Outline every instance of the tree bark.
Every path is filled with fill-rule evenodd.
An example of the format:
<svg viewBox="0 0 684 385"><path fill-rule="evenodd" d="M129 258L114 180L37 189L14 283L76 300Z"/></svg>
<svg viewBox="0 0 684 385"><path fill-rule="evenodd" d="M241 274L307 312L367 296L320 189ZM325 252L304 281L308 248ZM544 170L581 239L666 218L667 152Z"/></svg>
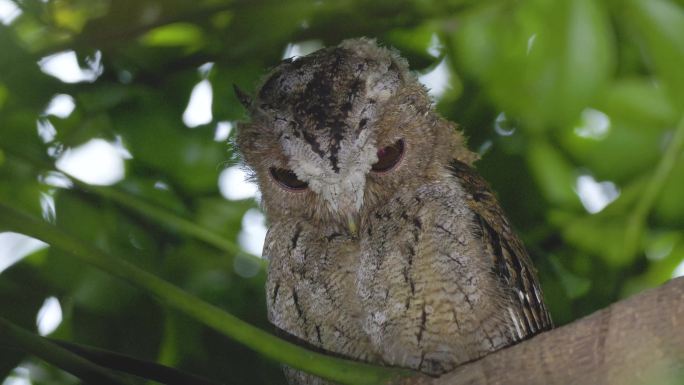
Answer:
<svg viewBox="0 0 684 385"><path fill-rule="evenodd" d="M607 384L611 385L664 384L684 384L684 276L670 281L664 285L619 302L565 326L540 334L529 340L491 354L479 360L463 365L439 378L413 377L402 380L401 385L466 385L483 384L530 385Z"/></svg>

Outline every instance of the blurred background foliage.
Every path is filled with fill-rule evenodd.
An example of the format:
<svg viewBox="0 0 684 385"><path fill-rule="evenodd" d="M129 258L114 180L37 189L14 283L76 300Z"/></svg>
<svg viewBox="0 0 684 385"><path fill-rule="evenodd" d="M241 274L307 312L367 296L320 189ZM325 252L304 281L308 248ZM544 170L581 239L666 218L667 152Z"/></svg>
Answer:
<svg viewBox="0 0 684 385"><path fill-rule="evenodd" d="M369 36L400 51L432 93L439 111L466 131L471 147L483 155L477 166L492 185L535 260L555 323L563 325L627 296L684 274L684 0L489 0L313 1L237 0L0 0L0 202L40 217L112 255L127 260L268 331L263 294L264 269L246 250L257 255L265 231L251 187L242 182L230 141L237 121L247 119L233 92L233 83L251 91L268 69L286 57L301 55L350 37ZM156 302L145 293L73 259L67 252L13 233L0 216L0 316L44 335L91 345L167 364L231 384L283 384L278 365ZM74 378L19 351L4 348L0 340L0 377L5 385L79 383Z"/></svg>

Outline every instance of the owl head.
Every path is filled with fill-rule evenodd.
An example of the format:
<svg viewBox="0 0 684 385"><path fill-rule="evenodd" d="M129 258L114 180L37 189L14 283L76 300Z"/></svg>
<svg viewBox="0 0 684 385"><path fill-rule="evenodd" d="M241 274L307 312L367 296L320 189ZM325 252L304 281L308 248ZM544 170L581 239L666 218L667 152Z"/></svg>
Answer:
<svg viewBox="0 0 684 385"><path fill-rule="evenodd" d="M283 61L268 74L253 99L242 98L251 116L251 121L238 127L237 144L246 164L251 168L262 193L265 211L270 219L300 217L313 222L336 223L353 233L369 208L385 202L403 189L412 188L429 181L445 171L449 161L455 157L470 164L475 158L465 147L461 136L454 127L436 114L426 90L408 70L407 62L392 51L378 46L372 39L345 40L338 46L319 50L307 56Z"/></svg>

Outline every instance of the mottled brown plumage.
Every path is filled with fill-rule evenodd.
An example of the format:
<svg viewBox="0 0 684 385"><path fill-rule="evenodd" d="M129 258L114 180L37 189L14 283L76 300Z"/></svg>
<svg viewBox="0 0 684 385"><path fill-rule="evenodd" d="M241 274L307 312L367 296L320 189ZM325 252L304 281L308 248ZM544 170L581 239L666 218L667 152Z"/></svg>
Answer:
<svg viewBox="0 0 684 385"><path fill-rule="evenodd" d="M263 255L270 259L267 287L269 318L274 325L292 337L335 354L362 361L411 368L434 376L552 327L531 261L485 181L470 167L477 157L466 148L460 131L435 113L426 91L409 72L405 60L369 40L358 38L295 60L286 60L269 73L252 102L245 99L252 120L239 127L237 142L247 165L252 168L263 195L263 205L270 223ZM290 384L327 384L324 380L287 368Z"/></svg>

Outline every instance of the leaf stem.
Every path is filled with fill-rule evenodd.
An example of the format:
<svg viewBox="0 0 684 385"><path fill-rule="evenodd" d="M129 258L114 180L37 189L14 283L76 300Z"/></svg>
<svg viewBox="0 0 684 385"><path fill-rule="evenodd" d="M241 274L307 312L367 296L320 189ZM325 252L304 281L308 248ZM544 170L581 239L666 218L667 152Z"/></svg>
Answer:
<svg viewBox="0 0 684 385"><path fill-rule="evenodd" d="M4 345L30 353L72 374L81 379L86 383L109 385L127 385L132 383L118 377L111 372L71 352L44 338L38 336L15 325L0 316L0 340Z"/></svg>
<svg viewBox="0 0 684 385"><path fill-rule="evenodd" d="M90 191L115 202L120 205L132 210L159 223L170 227L179 232L190 236L205 242L219 249L227 252L233 255L240 254L244 254L263 262L263 259L247 253L234 243L226 239L222 236L214 232L191 221L181 217L167 210L146 202L133 194L127 193L111 187L93 186L80 181L61 171L60 171L72 179L74 183L86 191Z"/></svg>
<svg viewBox="0 0 684 385"><path fill-rule="evenodd" d="M638 249L646 219L656 202L678 160L684 152L684 115L678 123L673 135L672 139L668 145L663 156L657 166L654 173L646 187L641 198L637 203L630 217L629 217L625 234L625 253L628 257L634 255Z"/></svg>

